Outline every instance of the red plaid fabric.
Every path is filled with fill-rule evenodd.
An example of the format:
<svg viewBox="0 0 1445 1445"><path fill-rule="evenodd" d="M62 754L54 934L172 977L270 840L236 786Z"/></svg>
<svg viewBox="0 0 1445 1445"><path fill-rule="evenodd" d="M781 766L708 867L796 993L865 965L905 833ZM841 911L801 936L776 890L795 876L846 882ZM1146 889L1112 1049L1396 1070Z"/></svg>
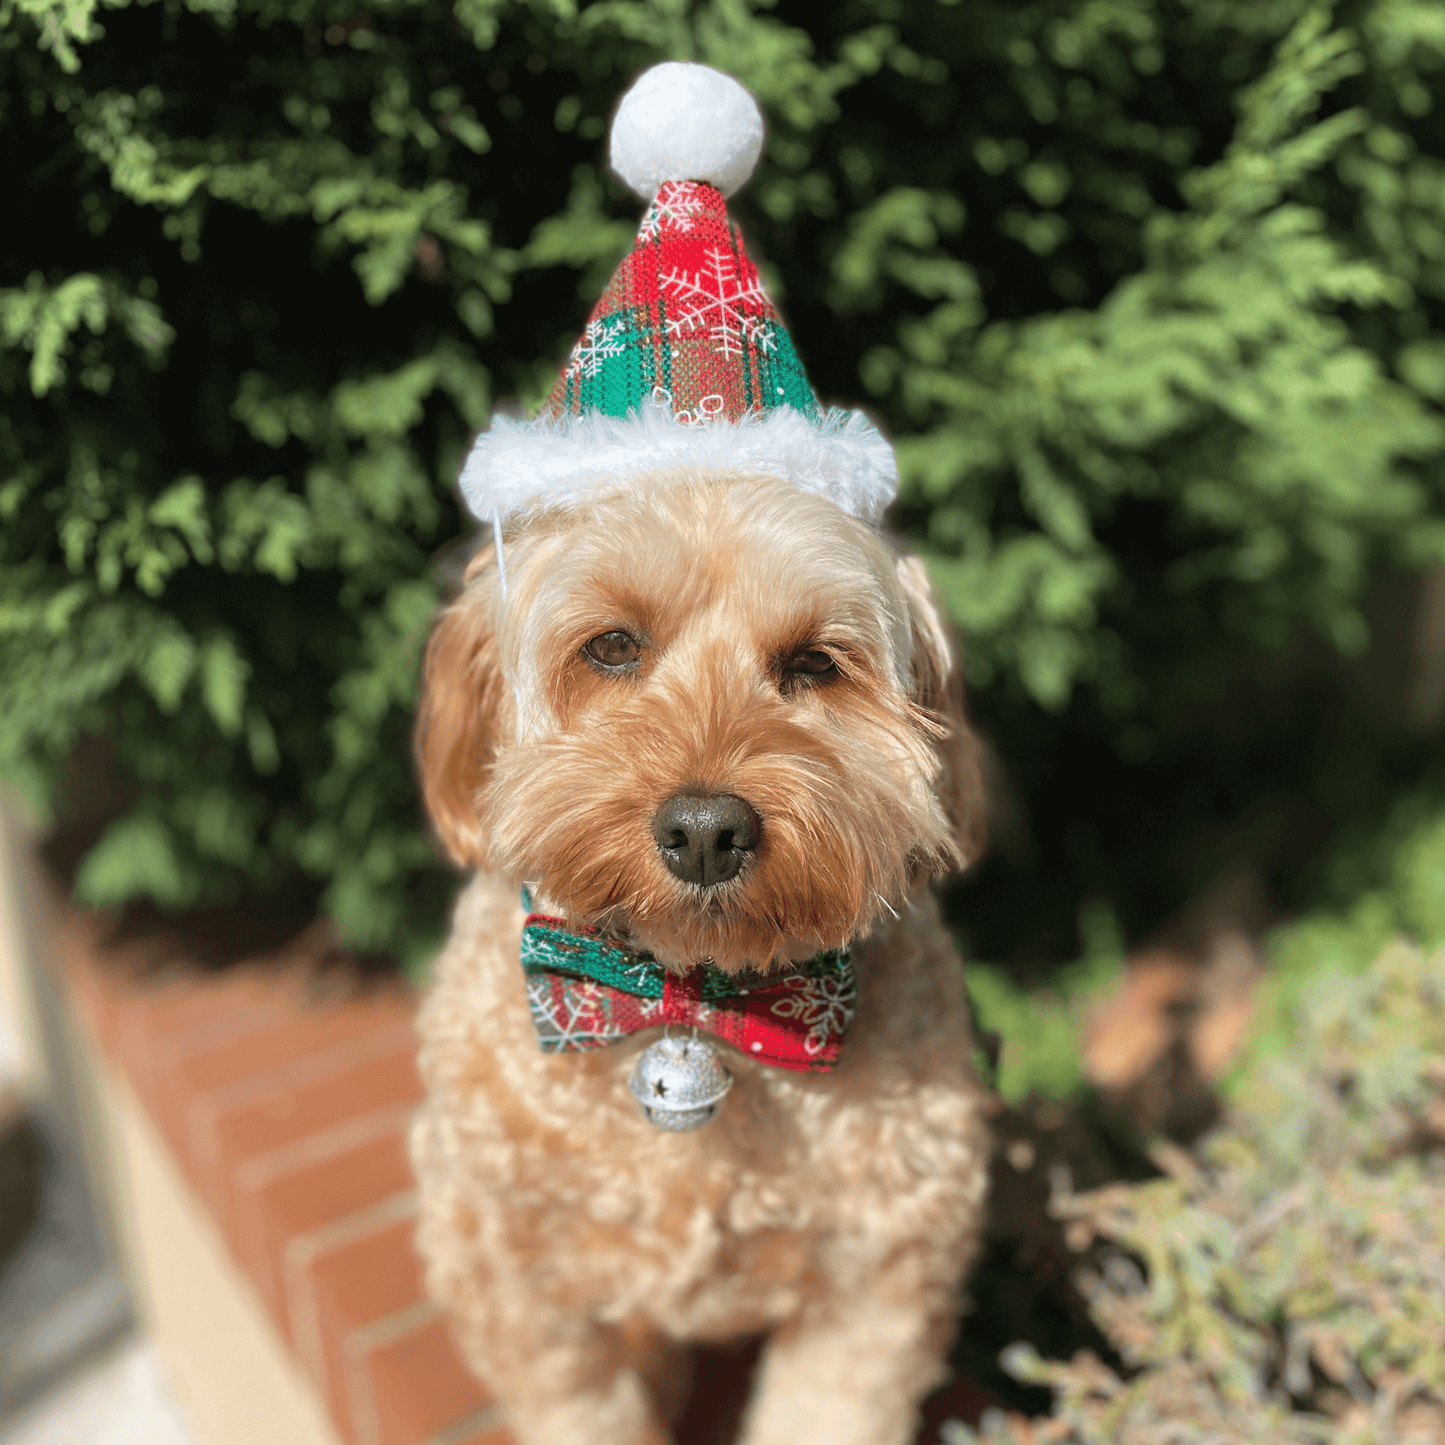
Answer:
<svg viewBox="0 0 1445 1445"><path fill-rule="evenodd" d="M701 966L682 978L666 970L648 955L633 953L592 933L572 933L561 920L532 912L524 923L521 953L532 1015L541 1048L552 1053L603 1048L643 1029L665 1024L693 1027L720 1039L765 1064L796 1071L823 1072L833 1068L856 1008L856 985L848 951L826 951L788 975L728 975L715 968Z"/></svg>
<svg viewBox="0 0 1445 1445"><path fill-rule="evenodd" d="M596 412L622 418L650 399L667 404L680 421L700 423L720 418L734 421L749 412L789 406L816 420L820 408L788 333L726 211L725 199L715 187L701 182L675 181L662 184L646 212L634 246L618 267L559 376L543 412L557 416Z"/></svg>

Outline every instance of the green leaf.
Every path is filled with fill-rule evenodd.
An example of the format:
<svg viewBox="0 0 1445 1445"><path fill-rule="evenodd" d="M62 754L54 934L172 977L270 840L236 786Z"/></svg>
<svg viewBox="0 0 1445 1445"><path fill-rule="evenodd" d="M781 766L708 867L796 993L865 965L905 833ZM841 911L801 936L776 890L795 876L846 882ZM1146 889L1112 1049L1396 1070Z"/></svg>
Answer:
<svg viewBox="0 0 1445 1445"><path fill-rule="evenodd" d="M241 730L247 683L252 669L241 655L233 639L223 635L214 635L201 644L199 659L202 698L208 713L223 736L236 736Z"/></svg>
<svg viewBox="0 0 1445 1445"><path fill-rule="evenodd" d="M180 705L185 690L196 671L200 655L194 640L178 626L167 622L159 628L138 668L142 680L164 713L174 713Z"/></svg>
<svg viewBox="0 0 1445 1445"><path fill-rule="evenodd" d="M179 907L191 902L197 894L199 881L194 869L186 864L169 827L155 814L138 809L112 823L88 852L75 878L75 896L90 906L116 905L137 897L149 897L166 906Z"/></svg>

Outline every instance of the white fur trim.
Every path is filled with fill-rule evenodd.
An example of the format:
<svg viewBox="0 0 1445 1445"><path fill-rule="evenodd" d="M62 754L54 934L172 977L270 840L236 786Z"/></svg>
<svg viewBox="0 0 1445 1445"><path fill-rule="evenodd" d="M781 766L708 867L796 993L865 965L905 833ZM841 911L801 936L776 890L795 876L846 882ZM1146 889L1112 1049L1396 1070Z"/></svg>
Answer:
<svg viewBox="0 0 1445 1445"><path fill-rule="evenodd" d="M460 487L470 511L484 521L576 504L653 471L676 466L738 474L759 473L791 480L800 490L829 498L850 514L875 527L897 493L897 463L889 443L862 412L831 409L816 423L788 406L746 415L741 419L692 425L677 421L666 406L650 402L624 419L598 413L524 421L498 416L476 442L461 472Z"/></svg>
<svg viewBox="0 0 1445 1445"><path fill-rule="evenodd" d="M764 138L764 120L752 95L734 78L702 64L666 61L645 71L622 98L612 123L609 158L612 169L643 201L650 201L665 181L707 181L728 196L747 182L761 154Z"/></svg>

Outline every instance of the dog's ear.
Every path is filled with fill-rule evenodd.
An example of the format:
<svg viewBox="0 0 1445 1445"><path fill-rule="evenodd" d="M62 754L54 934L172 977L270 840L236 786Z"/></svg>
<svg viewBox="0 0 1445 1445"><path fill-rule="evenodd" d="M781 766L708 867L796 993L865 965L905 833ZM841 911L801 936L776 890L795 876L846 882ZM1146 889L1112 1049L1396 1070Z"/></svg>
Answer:
<svg viewBox="0 0 1445 1445"><path fill-rule="evenodd" d="M924 563L916 555L904 554L897 559L897 575L908 608L912 638L912 700L943 730L930 738L941 762L936 788L964 867L971 866L983 856L987 842L988 811L982 747L967 722L960 654L953 631L935 599Z"/></svg>
<svg viewBox="0 0 1445 1445"><path fill-rule="evenodd" d="M487 867L487 825L481 792L510 716L510 702L493 623L497 584L494 550L489 546L478 553L467 567L465 591L439 617L426 649L414 741L423 798L437 832L451 859L463 868Z"/></svg>

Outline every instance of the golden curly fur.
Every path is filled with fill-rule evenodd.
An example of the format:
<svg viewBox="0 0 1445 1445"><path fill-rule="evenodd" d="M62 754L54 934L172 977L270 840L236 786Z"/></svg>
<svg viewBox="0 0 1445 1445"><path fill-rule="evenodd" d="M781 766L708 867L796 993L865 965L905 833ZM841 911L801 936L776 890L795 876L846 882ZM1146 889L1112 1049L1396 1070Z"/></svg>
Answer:
<svg viewBox="0 0 1445 1445"><path fill-rule="evenodd" d="M506 601L490 550L472 564L463 596L442 615L428 650L416 745L427 807L450 854L478 874L463 896L420 1021L428 1098L412 1135L429 1290L448 1311L466 1359L500 1399L521 1445L664 1445L679 1387L677 1344L771 1331L744 1429L745 1445L901 1445L912 1437L919 1400L937 1380L955 1326L960 1280L976 1249L989 1157L959 960L925 883L978 853L984 813L977 749L963 719L961 683L921 565L830 503L768 478L666 474L584 507L536 518L506 544ZM663 1133L644 1120L626 1086L636 1056L658 1030L592 1053L544 1054L536 1042L518 957L523 879L574 925L598 928L683 970L706 958L724 969L777 967L850 942L860 989L858 1014L831 1075L769 1069L720 1044L736 1083L717 1118L693 1134ZM680 789L744 796L762 819L761 838L736 877L705 891L665 868L650 831L654 811ZM588 663L585 643L617 629L642 645L634 667L609 675ZM828 678L794 677L783 663L802 648L827 654Z"/></svg>

